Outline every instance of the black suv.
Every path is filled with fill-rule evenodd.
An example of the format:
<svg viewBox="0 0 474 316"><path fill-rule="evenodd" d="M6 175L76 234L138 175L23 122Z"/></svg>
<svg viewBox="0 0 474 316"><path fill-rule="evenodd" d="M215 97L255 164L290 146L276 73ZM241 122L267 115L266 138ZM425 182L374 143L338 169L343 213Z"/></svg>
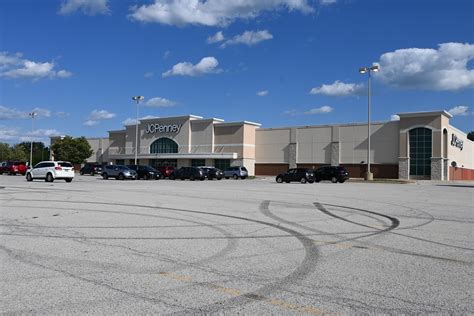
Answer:
<svg viewBox="0 0 474 316"><path fill-rule="evenodd" d="M93 176L96 174L101 174L103 165L98 164L86 163L80 170L80 175L89 174L92 176Z"/></svg>
<svg viewBox="0 0 474 316"><path fill-rule="evenodd" d="M221 170L214 167L202 166L204 167L198 167L204 172L204 176L206 176L209 180L218 179L216 180L221 180L224 176L224 172Z"/></svg>
<svg viewBox="0 0 474 316"><path fill-rule="evenodd" d="M197 167L182 167L179 169L174 171L169 177L171 180L180 179L182 180L189 179L193 181L197 179L202 180L200 181L205 180L206 176L202 169Z"/></svg>
<svg viewBox="0 0 474 316"><path fill-rule="evenodd" d="M342 183L349 179L349 174L347 170L343 167L341 166L324 166L315 170L314 175L315 173L315 182L319 182L322 180L329 180L334 183L338 182Z"/></svg>
<svg viewBox="0 0 474 316"><path fill-rule="evenodd" d="M297 181L303 183L310 182L308 183L313 183L315 180L314 174L310 169L304 168L293 168L295 169L290 169L286 172L278 175L276 178L276 182L279 183L285 182L288 183L293 181Z"/></svg>
<svg viewBox="0 0 474 316"><path fill-rule="evenodd" d="M127 167L137 172L137 179L142 179L146 180L153 179L157 180L161 178L162 177L161 172L157 170L150 166L138 165L127 165Z"/></svg>

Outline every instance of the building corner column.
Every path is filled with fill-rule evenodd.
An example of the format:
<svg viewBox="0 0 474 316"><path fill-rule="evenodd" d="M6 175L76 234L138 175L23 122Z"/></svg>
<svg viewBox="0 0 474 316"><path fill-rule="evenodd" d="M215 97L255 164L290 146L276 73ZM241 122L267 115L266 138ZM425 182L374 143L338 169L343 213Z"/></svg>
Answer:
<svg viewBox="0 0 474 316"><path fill-rule="evenodd" d="M443 168L444 170L443 158L441 157L432 157L431 160L431 180L444 180L443 178L444 173Z"/></svg>
<svg viewBox="0 0 474 316"><path fill-rule="evenodd" d="M409 175L410 158L408 157L399 157L399 162L398 167L399 165L398 171L398 175L399 179L403 179L407 180L410 178Z"/></svg>
<svg viewBox="0 0 474 316"><path fill-rule="evenodd" d="M288 158L289 168L297 168L297 154L298 150L297 145L297 129L295 128L291 128L290 133L290 141L288 149L289 150L288 154Z"/></svg>
<svg viewBox="0 0 474 316"><path fill-rule="evenodd" d="M443 180L445 181L449 181L449 159L445 158L443 158Z"/></svg>
<svg viewBox="0 0 474 316"><path fill-rule="evenodd" d="M340 162L340 143L338 142L332 142L331 145L330 150L331 148L331 166L339 166Z"/></svg>

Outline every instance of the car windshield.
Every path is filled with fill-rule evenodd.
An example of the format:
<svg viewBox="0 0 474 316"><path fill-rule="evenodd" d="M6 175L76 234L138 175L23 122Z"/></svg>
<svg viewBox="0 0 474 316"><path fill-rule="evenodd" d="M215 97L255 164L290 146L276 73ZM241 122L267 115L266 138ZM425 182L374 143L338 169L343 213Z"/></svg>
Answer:
<svg viewBox="0 0 474 316"><path fill-rule="evenodd" d="M73 167L71 163L67 162L58 162L58 165L62 167Z"/></svg>
<svg viewBox="0 0 474 316"><path fill-rule="evenodd" d="M248 170L244 167L240 168L244 171L246 171Z"/></svg>
<svg viewBox="0 0 474 316"><path fill-rule="evenodd" d="M149 166L144 166L143 169L147 171L155 171L155 169Z"/></svg>

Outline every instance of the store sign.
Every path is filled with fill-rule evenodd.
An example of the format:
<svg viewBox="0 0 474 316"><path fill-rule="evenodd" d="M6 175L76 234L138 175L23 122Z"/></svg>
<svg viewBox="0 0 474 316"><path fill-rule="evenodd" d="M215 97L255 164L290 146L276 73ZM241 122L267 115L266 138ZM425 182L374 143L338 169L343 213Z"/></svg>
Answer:
<svg viewBox="0 0 474 316"><path fill-rule="evenodd" d="M451 143L452 146L457 147L461 150L463 150L463 142L464 144L463 140L459 139L453 132L452 136Z"/></svg>
<svg viewBox="0 0 474 316"><path fill-rule="evenodd" d="M173 133L178 134L182 125L180 124L161 125L157 123L153 124L148 124L145 133L149 134L160 133Z"/></svg>

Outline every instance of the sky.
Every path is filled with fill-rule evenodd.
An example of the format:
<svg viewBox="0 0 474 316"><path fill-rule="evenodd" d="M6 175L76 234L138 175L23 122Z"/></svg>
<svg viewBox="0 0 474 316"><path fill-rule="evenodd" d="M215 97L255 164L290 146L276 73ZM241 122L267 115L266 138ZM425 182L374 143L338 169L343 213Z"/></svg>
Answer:
<svg viewBox="0 0 474 316"><path fill-rule="evenodd" d="M251 121L261 123L263 127L318 125L367 121L367 96L368 74L359 74L359 68L379 65L380 71L372 74L372 121L397 120L397 113L444 110L452 114L451 124L465 132L474 131L474 1L468 0L178 0L1 0L0 5L0 142L15 143L32 139L49 143L49 136L64 135L94 137L108 137L107 131L122 129L125 124L135 124L136 104L131 97L140 95L146 97L139 105L139 118L189 115L220 118L226 121ZM32 112L37 114L33 121L28 114Z"/></svg>

